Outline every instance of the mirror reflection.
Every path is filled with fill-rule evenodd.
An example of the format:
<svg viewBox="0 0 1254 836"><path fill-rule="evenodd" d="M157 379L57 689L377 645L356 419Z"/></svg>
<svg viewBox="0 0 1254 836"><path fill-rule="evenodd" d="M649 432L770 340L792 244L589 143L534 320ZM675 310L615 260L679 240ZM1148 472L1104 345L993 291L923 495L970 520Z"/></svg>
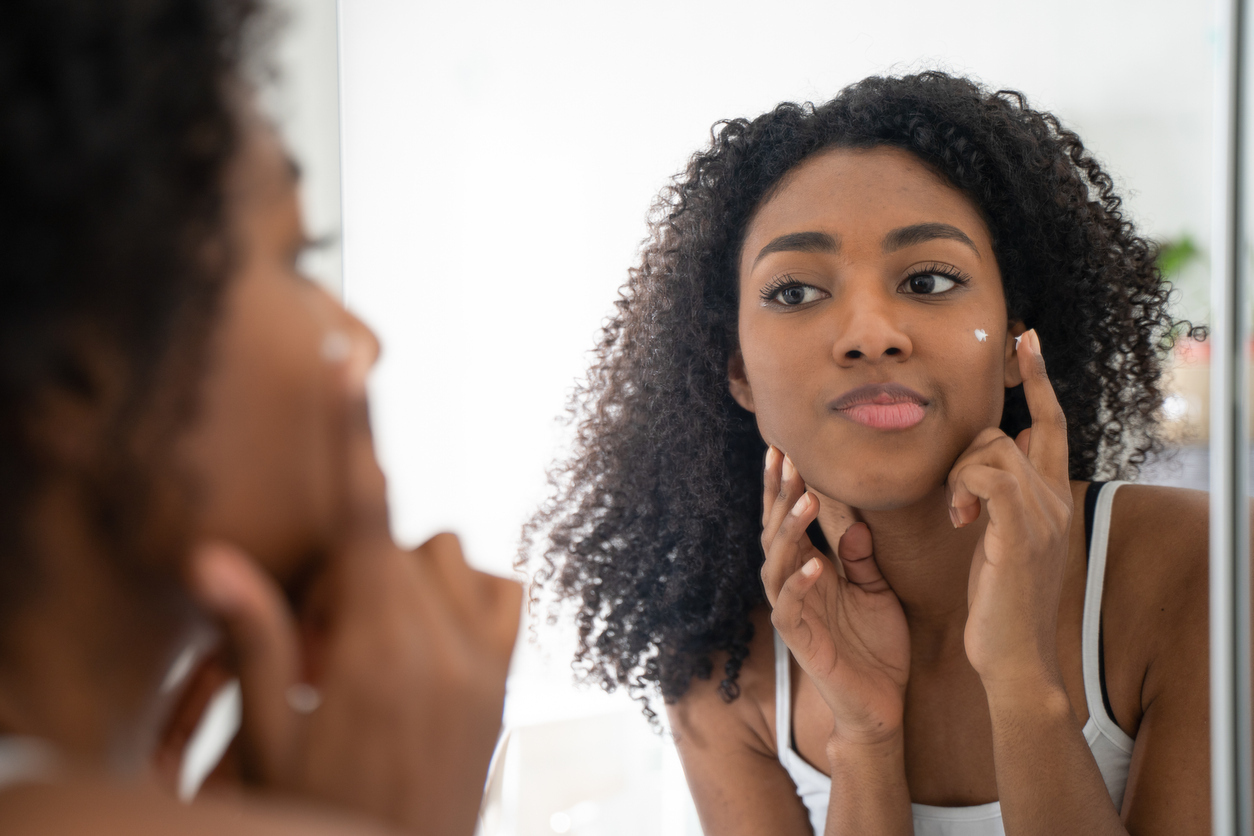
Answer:
<svg viewBox="0 0 1254 836"><path fill-rule="evenodd" d="M648 3L616 8L227 0L25 1L0 39L7 253L1 346L0 829L27 832L404 832L452 834L1201 833L1209 829L1207 538L1210 223L1215 29L1210 8L1067 2L1048 13L979 2L887 9L795 2L771 8Z"/></svg>

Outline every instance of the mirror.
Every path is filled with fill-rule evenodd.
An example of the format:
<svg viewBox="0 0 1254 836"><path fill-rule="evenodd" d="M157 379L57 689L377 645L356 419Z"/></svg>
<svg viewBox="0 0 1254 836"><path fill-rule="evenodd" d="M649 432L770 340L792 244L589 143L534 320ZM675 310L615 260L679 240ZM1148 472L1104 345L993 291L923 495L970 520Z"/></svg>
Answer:
<svg viewBox="0 0 1254 836"><path fill-rule="evenodd" d="M546 496L545 471L569 447L570 431L559 420L628 272L636 264L651 202L722 119L757 116L783 100L823 102L862 77L938 68L1025 93L1032 106L1057 114L1109 172L1139 233L1162 244L1158 264L1177 290L1174 313L1197 324L1211 322L1213 111L1217 39L1213 10L1204 4L1064 2L1049 9L984 2L897 7L799 2L721 6L648 2L601 8L559 1L537 8L499 2L441 5L343 1L341 15L346 302L375 327L387 349L371 388L380 450L389 476L396 534L411 544L447 527L460 532L472 561L493 572L511 572L521 527ZM571 626L566 620L538 628L539 643L520 646L507 703L508 745L499 759L489 799L485 833L700 833L671 740L652 733L629 698L570 686ZM1146 462L1139 481L1205 490L1210 482L1210 369L1216 344L1180 339L1169 359L1163 412L1168 450Z"/></svg>

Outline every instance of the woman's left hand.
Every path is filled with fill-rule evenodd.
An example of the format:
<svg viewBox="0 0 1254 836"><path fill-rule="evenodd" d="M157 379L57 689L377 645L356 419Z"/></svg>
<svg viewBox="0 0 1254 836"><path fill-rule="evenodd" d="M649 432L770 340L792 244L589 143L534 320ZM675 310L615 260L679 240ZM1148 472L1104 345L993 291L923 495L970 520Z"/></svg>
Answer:
<svg viewBox="0 0 1254 836"><path fill-rule="evenodd" d="M1013 441L1004 433L994 428L981 433L953 466L946 484L954 523L960 527L974 522L986 507L989 522L976 547L970 571L965 646L970 661L986 687L1036 686L1060 680L1056 649L1057 618L1064 570L1068 553L1072 500L1069 480L1066 420L1046 373L1037 335L1033 329L1022 336L1017 354L1032 425Z"/></svg>

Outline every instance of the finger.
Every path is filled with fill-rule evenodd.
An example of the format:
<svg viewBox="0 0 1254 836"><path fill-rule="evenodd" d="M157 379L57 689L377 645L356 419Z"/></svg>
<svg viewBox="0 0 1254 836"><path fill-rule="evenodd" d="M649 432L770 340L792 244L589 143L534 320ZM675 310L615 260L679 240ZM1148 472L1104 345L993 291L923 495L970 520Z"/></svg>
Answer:
<svg viewBox="0 0 1254 836"><path fill-rule="evenodd" d="M762 578L768 601L773 606L781 588L787 579L794 574L805 560L817 552L806 533L807 526L817 517L819 502L811 493L805 492L798 499L782 520L766 554L762 572Z"/></svg>
<svg viewBox="0 0 1254 836"><path fill-rule="evenodd" d="M345 366L338 375L339 397L336 405L335 430L338 456L336 462L341 490L341 535L347 545L374 544L378 542L390 542L386 482L375 453L364 378L356 380L352 366Z"/></svg>
<svg viewBox="0 0 1254 836"><path fill-rule="evenodd" d="M763 530L762 540L764 551L768 551L771 543L778 534L779 529L807 488L790 459L785 453L782 457L780 485L775 494L774 503Z"/></svg>
<svg viewBox="0 0 1254 836"><path fill-rule="evenodd" d="M1031 417L1033 431L1028 457L1037 470L1058 488L1065 487L1069 478L1066 418L1050 382L1040 347L1039 334L1033 329L1026 333L1021 341L1017 355L1024 386L1024 392Z"/></svg>
<svg viewBox="0 0 1254 836"><path fill-rule="evenodd" d="M980 516L980 498L961 487L960 474L967 468L973 465L990 466L1018 476L1027 476L1032 466L1020 448L1003 431L993 428L981 432L951 469L946 481L946 494L952 521L956 528L969 524Z"/></svg>
<svg viewBox="0 0 1254 836"><path fill-rule="evenodd" d="M249 777L259 781L278 774L284 753L292 751L291 740L296 731L296 720L287 703L287 691L297 680L300 662L297 626L279 587L264 570L237 549L224 544L207 544L194 552L189 568L191 589L201 604L222 621L241 681L243 712L241 728Z"/></svg>
<svg viewBox="0 0 1254 836"><path fill-rule="evenodd" d="M805 628L805 598L818 583L824 572L826 560L816 553L792 574L781 587L772 611L772 624L790 646L795 646L799 639L803 641L808 637L800 634Z"/></svg>
<svg viewBox="0 0 1254 836"><path fill-rule="evenodd" d="M523 585L513 580L473 570L481 602L479 623L483 625L484 639L488 653L499 663L508 666L513 654L521 624L523 596Z"/></svg>
<svg viewBox="0 0 1254 836"><path fill-rule="evenodd" d="M1003 532L1003 536L1010 542L1026 543L1027 531L1023 515L1024 499L1019 480L1003 469L982 464L972 464L962 469L957 478L955 492L957 502L959 497L966 496L978 498L988 511L991 525L995 525ZM967 524L972 520L965 520L963 524Z"/></svg>
<svg viewBox="0 0 1254 836"><path fill-rule="evenodd" d="M762 524L765 530L778 496L781 482L781 469L783 456L775 445L769 445L765 458Z"/></svg>
<svg viewBox="0 0 1254 836"><path fill-rule="evenodd" d="M364 364L350 360L328 368L331 404L330 433L332 483L337 488L335 542L330 551L327 570L331 589L337 602L348 607L374 608L384 592L390 576L380 564L380 555L395 549L390 536L385 478L375 456L365 384Z"/></svg>
<svg viewBox="0 0 1254 836"><path fill-rule="evenodd" d="M1030 441L1032 431L1030 427L1021 431L1015 438L1015 444L1026 457L1030 448Z"/></svg>
<svg viewBox="0 0 1254 836"><path fill-rule="evenodd" d="M438 597L449 605L453 613L463 621L470 619L478 608L479 602L472 581L474 571L466 564L459 539L453 533L443 532L436 535L416 548L414 553L420 564L429 574L425 579L426 583L438 589Z"/></svg>
<svg viewBox="0 0 1254 836"><path fill-rule="evenodd" d="M521 585L514 581L475 570L466 561L457 535L445 532L436 535L413 551L417 566L423 573L423 582L434 599L442 603L441 611L457 621L460 629L472 631L479 637L480 644L496 661L507 662L512 654L520 624L523 593Z"/></svg>
<svg viewBox="0 0 1254 836"><path fill-rule="evenodd" d="M881 592L891 588L883 576L873 555L872 540L869 528L863 523L855 523L847 529L840 539L837 548L837 554L845 573L846 580L869 592Z"/></svg>

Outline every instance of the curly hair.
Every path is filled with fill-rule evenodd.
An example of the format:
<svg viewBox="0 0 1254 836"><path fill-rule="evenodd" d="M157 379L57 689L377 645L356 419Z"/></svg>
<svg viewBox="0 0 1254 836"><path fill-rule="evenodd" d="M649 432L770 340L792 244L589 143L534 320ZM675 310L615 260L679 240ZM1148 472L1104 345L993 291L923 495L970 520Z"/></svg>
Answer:
<svg viewBox="0 0 1254 836"><path fill-rule="evenodd" d="M1110 176L1055 115L1031 109L1018 91L991 92L972 81L936 71L902 77L869 77L822 105L784 103L754 120L734 119L716 124L711 142L661 194L649 216L650 234L595 348L595 362L569 407L576 426L573 454L550 473L553 494L524 529L521 565L541 546L536 588L552 596L546 612L554 623L565 604L577 608L578 647L573 666L579 677L611 690L624 685L653 720L652 696L672 702L684 694L693 677L710 678L714 653L725 654L720 690L726 701L738 697L738 676L754 634L749 614L766 601L760 581L761 463L765 448L752 415L735 404L728 391L728 359L738 345L737 261L748 223L786 174L823 149L890 146L911 152L972 201L987 223L1002 276L1009 317L1038 330L1056 394L1067 416L1071 478L1130 476L1161 443L1157 434L1163 357L1182 327L1168 312L1171 289L1156 266L1157 247L1124 219ZM1012 436L1031 424L1021 386L1007 390L1001 428Z"/></svg>
<svg viewBox="0 0 1254 836"><path fill-rule="evenodd" d="M167 452L176 426L188 415L203 349L228 272L225 240L224 177L238 144L238 101L250 21L256 10L252 0L17 0L7 4L0 39L0 291L0 557L0 616L28 597L39 564L26 528L30 503L52 477L68 468L37 432L49 392L60 392L100 414L103 434L85 463L72 465L101 540L114 554L133 556L159 491L151 467ZM96 360L103 355L120 360L122 396L104 393Z"/></svg>

